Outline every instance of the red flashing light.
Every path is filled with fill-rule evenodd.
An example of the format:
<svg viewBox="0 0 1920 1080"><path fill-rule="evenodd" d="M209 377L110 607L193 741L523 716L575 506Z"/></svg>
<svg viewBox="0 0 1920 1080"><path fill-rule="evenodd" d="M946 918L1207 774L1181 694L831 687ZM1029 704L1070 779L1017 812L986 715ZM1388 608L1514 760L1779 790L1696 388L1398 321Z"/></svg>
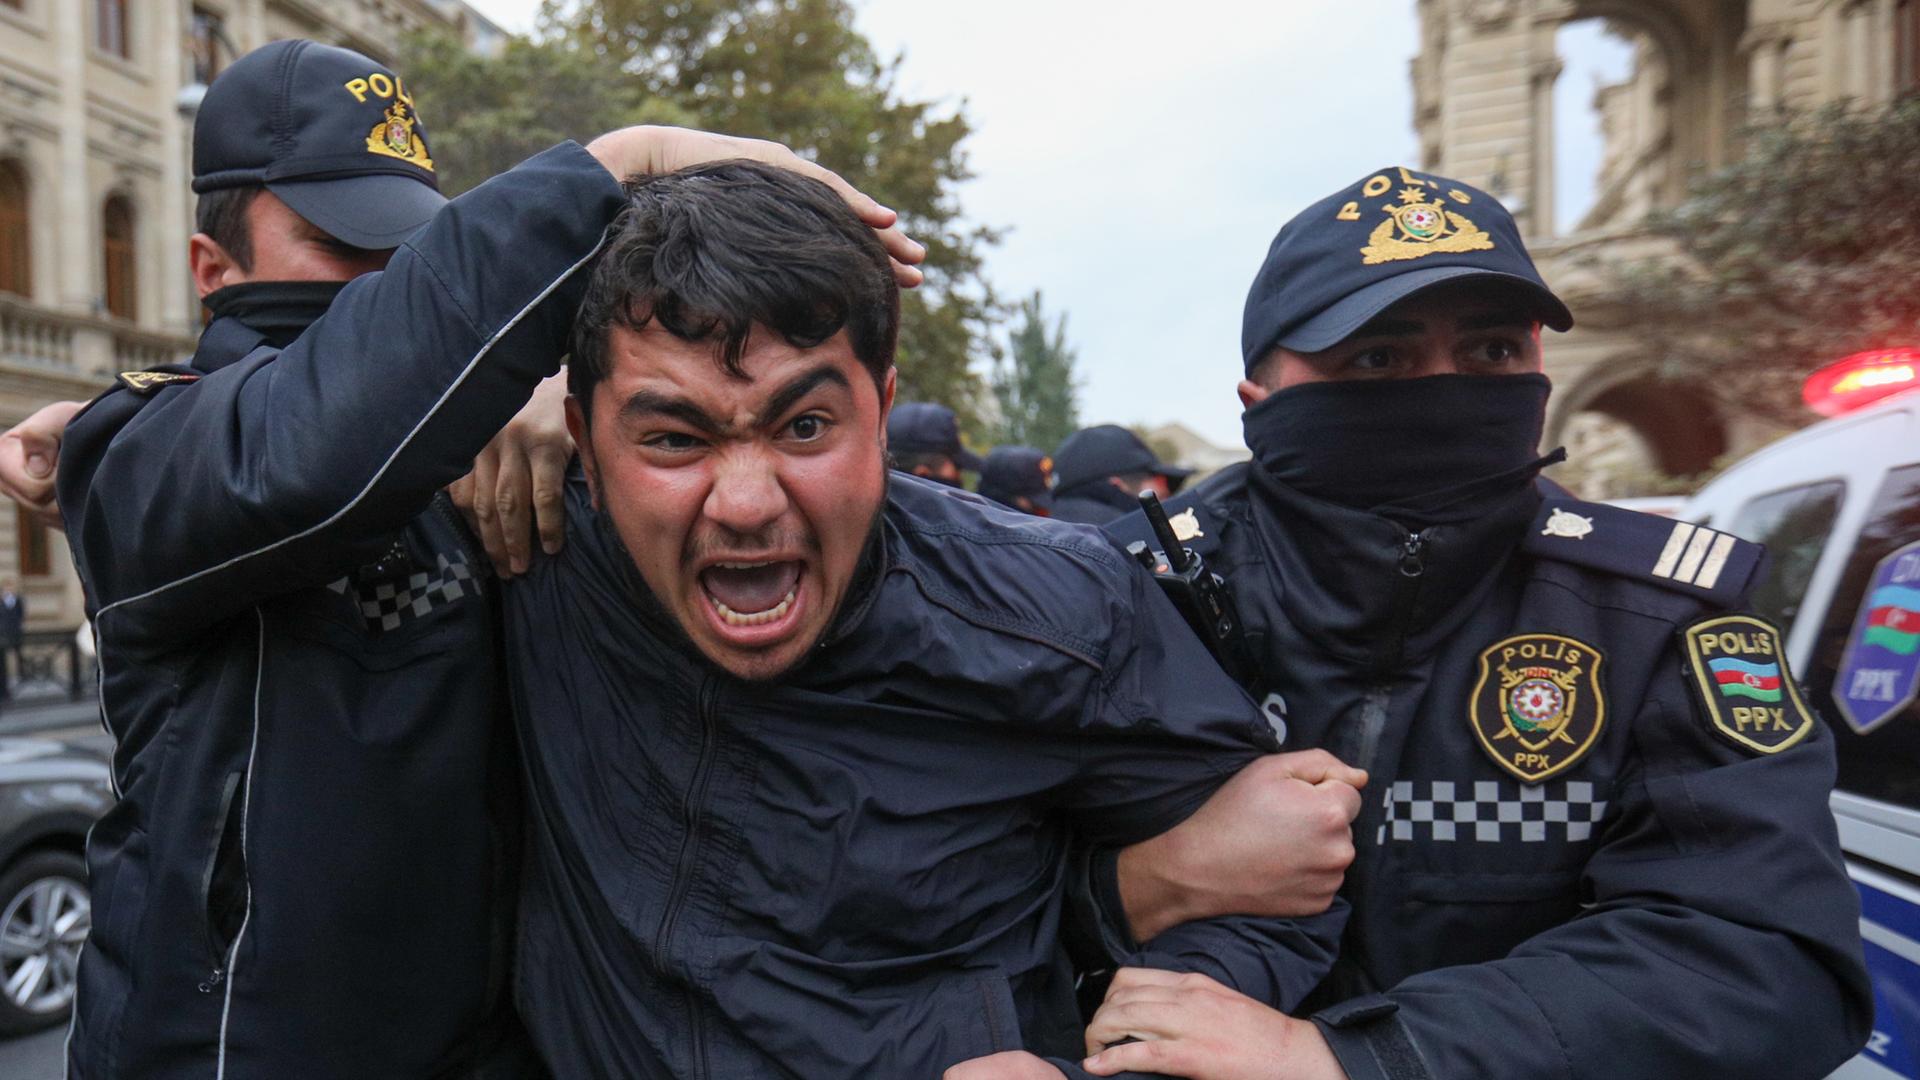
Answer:
<svg viewBox="0 0 1920 1080"><path fill-rule="evenodd" d="M1809 408L1823 416L1838 416L1904 390L1920 386L1920 348L1899 348L1858 353L1823 367L1808 377L1803 385L1803 399Z"/></svg>

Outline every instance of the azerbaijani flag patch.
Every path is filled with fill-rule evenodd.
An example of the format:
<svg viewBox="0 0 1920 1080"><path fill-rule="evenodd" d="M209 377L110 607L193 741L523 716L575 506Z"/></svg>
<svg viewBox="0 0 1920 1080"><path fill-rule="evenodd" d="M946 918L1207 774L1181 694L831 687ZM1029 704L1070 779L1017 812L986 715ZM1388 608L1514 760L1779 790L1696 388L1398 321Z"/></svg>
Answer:
<svg viewBox="0 0 1920 1080"><path fill-rule="evenodd" d="M1811 732L1814 722L1786 668L1781 636L1771 624L1751 615L1728 615L1706 618L1687 627L1680 637L1705 715L1718 736L1752 753L1775 754L1800 742Z"/></svg>
<svg viewBox="0 0 1920 1080"><path fill-rule="evenodd" d="M1832 700L1849 726L1863 735L1899 715L1920 693L1920 540L1898 548L1879 561L1869 581L1837 670L1832 691Z"/></svg>

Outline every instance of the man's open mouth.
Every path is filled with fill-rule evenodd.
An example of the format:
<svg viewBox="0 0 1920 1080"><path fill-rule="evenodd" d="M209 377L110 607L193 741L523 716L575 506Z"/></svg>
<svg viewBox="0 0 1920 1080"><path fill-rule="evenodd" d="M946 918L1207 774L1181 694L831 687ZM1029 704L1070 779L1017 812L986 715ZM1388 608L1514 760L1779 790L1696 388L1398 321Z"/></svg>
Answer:
<svg viewBox="0 0 1920 1080"><path fill-rule="evenodd" d="M750 627L777 622L789 612L795 600L803 567L800 561L785 560L781 561L741 561L716 563L700 572L699 578L704 594L723 623L734 627Z"/></svg>

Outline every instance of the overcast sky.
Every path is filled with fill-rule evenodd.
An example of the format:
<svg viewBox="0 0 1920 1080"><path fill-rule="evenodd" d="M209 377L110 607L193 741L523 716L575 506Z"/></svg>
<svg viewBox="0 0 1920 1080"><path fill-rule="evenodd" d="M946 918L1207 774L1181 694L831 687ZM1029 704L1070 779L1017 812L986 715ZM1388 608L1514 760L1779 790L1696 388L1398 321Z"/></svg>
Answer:
<svg viewBox="0 0 1920 1080"><path fill-rule="evenodd" d="M978 177L960 191L969 218L1010 230L987 260L988 278L1010 299L1041 289L1049 310L1068 314L1068 338L1079 349L1083 421L1156 424L1178 419L1217 443L1238 444L1239 326L1245 292L1277 227L1309 203L1384 166L1417 164L1408 73L1418 30L1411 0L1395 0L1396 20L1345 0L1190 0L1177 6L1146 0L969 0L963 5L910 0L855 0L859 25L882 54L904 53L902 92L964 108L976 132L965 145ZM1571 29L1562 40L1570 62L1561 82L1564 100L1583 110L1591 97L1593 70L1624 71L1621 51ZM468 0L510 30L529 30L538 0ZM1573 137L1568 166L1592 159ZM1560 201L1583 200L1578 183Z"/></svg>

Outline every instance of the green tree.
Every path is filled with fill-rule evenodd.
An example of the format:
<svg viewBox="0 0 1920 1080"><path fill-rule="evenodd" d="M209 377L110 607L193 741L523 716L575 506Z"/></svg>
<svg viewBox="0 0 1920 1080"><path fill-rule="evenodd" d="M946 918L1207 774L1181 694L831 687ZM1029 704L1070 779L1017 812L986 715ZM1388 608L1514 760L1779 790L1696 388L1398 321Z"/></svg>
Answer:
<svg viewBox="0 0 1920 1080"><path fill-rule="evenodd" d="M1009 358L995 364L990 384L1001 414L996 438L1000 442L1027 445L1050 451L1079 426L1075 371L1076 352L1066 341L1066 315L1050 323L1043 310L1041 293L1037 290L1017 307L1022 320L1010 337Z"/></svg>
<svg viewBox="0 0 1920 1080"><path fill-rule="evenodd" d="M977 431L980 382L972 361L992 355L988 334L998 309L982 270L982 250L998 240L995 230L965 222L955 190L970 174L962 144L971 130L963 108L905 99L897 87L899 57L883 61L854 26L851 6L838 0L546 0L534 35L511 43L499 58L471 57L445 39L421 38L401 67L423 99L437 159L444 154L458 188L495 173L563 137L582 138L626 123L667 122L780 141L835 171L900 214L903 227L928 248L926 285L903 293L899 362L901 399L945 402Z"/></svg>
<svg viewBox="0 0 1920 1080"><path fill-rule="evenodd" d="M1697 182L1682 205L1649 219L1650 230L1674 243L1681 258L1654 258L1613 270L1606 299L1633 313L1632 326L1669 377L1682 378L1728 403L1794 426L1811 418L1799 401L1799 384L1813 368L1862 349L1920 343L1920 169L1920 98L1911 98L1874 110L1838 106L1773 119L1748 131L1740 161Z"/></svg>

